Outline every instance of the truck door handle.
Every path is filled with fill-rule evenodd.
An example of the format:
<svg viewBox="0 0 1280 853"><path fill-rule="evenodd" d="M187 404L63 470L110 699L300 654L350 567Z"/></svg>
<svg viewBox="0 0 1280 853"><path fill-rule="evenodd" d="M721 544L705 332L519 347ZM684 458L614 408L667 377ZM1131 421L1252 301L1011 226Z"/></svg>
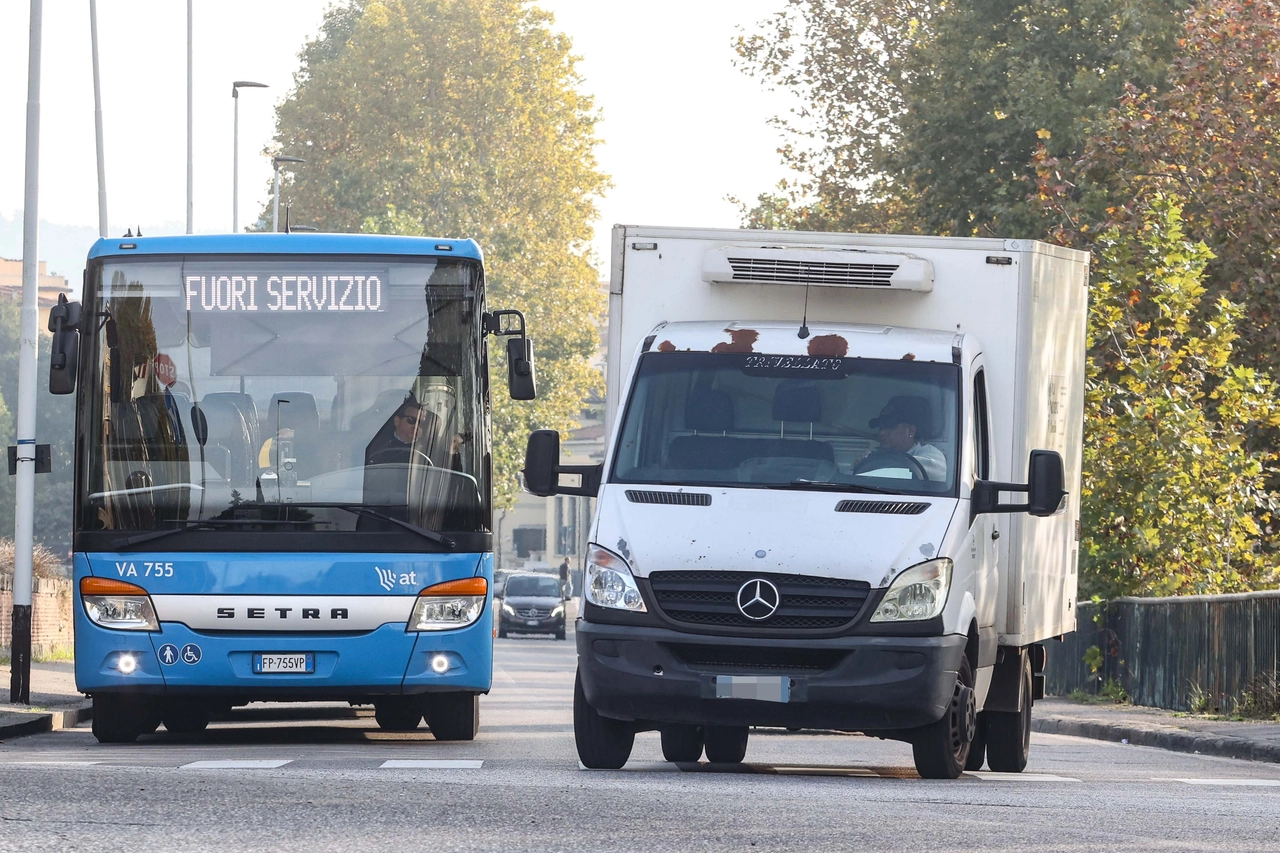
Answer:
<svg viewBox="0 0 1280 853"><path fill-rule="evenodd" d="M993 529L991 535L991 539L994 541L1000 539L1000 534L999 530Z"/></svg>

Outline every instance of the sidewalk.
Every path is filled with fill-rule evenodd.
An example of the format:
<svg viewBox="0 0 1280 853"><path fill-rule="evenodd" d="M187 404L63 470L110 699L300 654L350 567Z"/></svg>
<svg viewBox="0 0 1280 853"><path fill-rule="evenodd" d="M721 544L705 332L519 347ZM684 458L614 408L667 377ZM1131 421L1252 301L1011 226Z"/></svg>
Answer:
<svg viewBox="0 0 1280 853"><path fill-rule="evenodd" d="M31 670L31 706L9 704L10 665L0 665L0 741L22 735L38 733L72 726L91 718L91 702L76 690L73 663L33 663Z"/></svg>
<svg viewBox="0 0 1280 853"><path fill-rule="evenodd" d="M1060 698L1046 698L1035 703L1031 728L1036 732L1069 735L1213 756L1280 763L1280 722L1240 722L1174 715L1171 711L1128 705L1082 703Z"/></svg>

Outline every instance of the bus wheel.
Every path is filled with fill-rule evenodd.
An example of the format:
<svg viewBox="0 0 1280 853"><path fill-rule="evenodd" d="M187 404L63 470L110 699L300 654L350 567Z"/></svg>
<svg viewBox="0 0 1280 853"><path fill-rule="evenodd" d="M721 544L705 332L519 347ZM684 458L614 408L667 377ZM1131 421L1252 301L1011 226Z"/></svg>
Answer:
<svg viewBox="0 0 1280 853"><path fill-rule="evenodd" d="M701 757L703 750L703 732L701 727L693 725L673 725L662 728L660 732L662 753L666 760L672 762L684 762L697 763Z"/></svg>
<svg viewBox="0 0 1280 853"><path fill-rule="evenodd" d="M431 709L429 715L429 726L436 740L445 741L469 741L474 739L479 730L479 694L453 692L451 693L436 693L431 696Z"/></svg>
<svg viewBox="0 0 1280 853"><path fill-rule="evenodd" d="M704 730L705 750L708 761L714 763L727 763L732 764L741 763L745 757L750 729L746 726L706 726Z"/></svg>
<svg viewBox="0 0 1280 853"><path fill-rule="evenodd" d="M93 696L92 732L99 743L108 744L133 743L145 728L144 710L136 697L107 694Z"/></svg>
<svg viewBox="0 0 1280 853"><path fill-rule="evenodd" d="M416 730L423 716L421 706L415 701L415 697L389 697L374 701L375 719L381 729L385 731L401 732Z"/></svg>
<svg viewBox="0 0 1280 853"><path fill-rule="evenodd" d="M928 779L956 779L963 771L968 761L971 745L976 733L977 717L973 683L973 671L967 656L962 656L952 698L940 720L916 730L912 741L915 765L920 777Z"/></svg>
<svg viewBox="0 0 1280 853"><path fill-rule="evenodd" d="M208 707L197 701L191 701L170 704L163 711L161 719L166 729L171 733L179 735L195 735L205 730L210 722L210 711Z"/></svg>
<svg viewBox="0 0 1280 853"><path fill-rule="evenodd" d="M1033 686L1030 655L1024 652L1022 656L1022 663L1019 710L1015 712L985 712L987 740L987 758L990 769L999 772L1018 773L1024 770L1028 762L1030 742Z"/></svg>
<svg viewBox="0 0 1280 853"><path fill-rule="evenodd" d="M620 769L627 761L633 748L635 732L631 724L602 716L586 700L579 675L575 679L574 704L574 730L576 746L580 761L588 769Z"/></svg>

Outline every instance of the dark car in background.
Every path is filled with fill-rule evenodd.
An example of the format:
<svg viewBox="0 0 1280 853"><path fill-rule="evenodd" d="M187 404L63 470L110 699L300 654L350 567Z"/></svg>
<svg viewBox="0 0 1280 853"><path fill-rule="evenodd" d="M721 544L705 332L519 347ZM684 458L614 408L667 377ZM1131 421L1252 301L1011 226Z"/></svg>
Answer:
<svg viewBox="0 0 1280 853"><path fill-rule="evenodd" d="M553 575L513 574L506 579L498 614L498 637L506 637L508 633L553 633L558 641L566 638L566 626L563 587L559 579Z"/></svg>

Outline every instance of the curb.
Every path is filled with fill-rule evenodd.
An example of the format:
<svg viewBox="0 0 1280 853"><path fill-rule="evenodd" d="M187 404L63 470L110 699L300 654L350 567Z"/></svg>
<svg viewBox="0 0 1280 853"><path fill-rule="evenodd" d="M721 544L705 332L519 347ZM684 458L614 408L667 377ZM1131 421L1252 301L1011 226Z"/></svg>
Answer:
<svg viewBox="0 0 1280 853"><path fill-rule="evenodd" d="M47 711L25 712L0 712L0 718L17 718L10 722L0 722L0 741L21 736L44 733L73 727L92 718L92 700L86 700L77 704Z"/></svg>
<svg viewBox="0 0 1280 853"><path fill-rule="evenodd" d="M1230 736L1200 733L1163 726L1138 726L1057 716L1032 717L1032 731L1073 736L1152 747L1178 752L1274 763L1280 763L1280 744Z"/></svg>

